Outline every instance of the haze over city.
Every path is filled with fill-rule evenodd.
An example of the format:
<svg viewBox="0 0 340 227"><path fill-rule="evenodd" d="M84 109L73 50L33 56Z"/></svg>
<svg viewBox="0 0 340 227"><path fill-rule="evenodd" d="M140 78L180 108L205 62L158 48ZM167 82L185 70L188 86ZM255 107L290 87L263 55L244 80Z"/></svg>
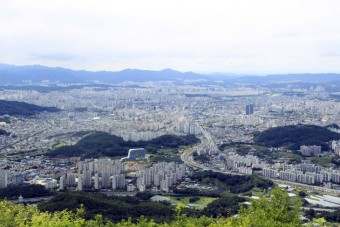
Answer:
<svg viewBox="0 0 340 227"><path fill-rule="evenodd" d="M0 0L0 226L108 226L193 226L197 227L216 226L242 227L259 226L340 226L340 67L340 1L292 0L281 1L265 0L158 1L60 0Z"/></svg>
<svg viewBox="0 0 340 227"><path fill-rule="evenodd" d="M170 68L181 71L192 71L200 73L212 73L216 72L260 75L278 73L338 73L340 61L340 33L339 14L340 2L336 0L299 0L273 1L269 0L211 1L164 1L148 0L144 1L76 0L71 1L61 0L42 1L2 0L0 11L0 62L5 64L24 65L39 64L53 67L58 66L74 69L119 71L128 68L155 70Z"/></svg>

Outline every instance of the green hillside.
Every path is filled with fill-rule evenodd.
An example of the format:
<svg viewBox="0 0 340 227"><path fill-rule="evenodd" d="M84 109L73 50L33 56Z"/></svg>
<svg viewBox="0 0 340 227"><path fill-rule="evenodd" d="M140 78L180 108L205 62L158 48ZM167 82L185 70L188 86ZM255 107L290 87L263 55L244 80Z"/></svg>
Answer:
<svg viewBox="0 0 340 227"><path fill-rule="evenodd" d="M183 136L169 135L164 135L149 141L140 141L136 142L130 141L124 141L122 138L102 132L94 132L94 133L85 137L79 141L76 145L70 146L66 146L60 147L54 150L47 154L48 156L53 157L72 157L79 156L83 158L94 158L102 156L111 157L127 156L128 150L132 148L144 148L150 153L156 153L158 149L171 148L177 148L180 146L185 146L192 145L199 142L199 139L192 135Z"/></svg>
<svg viewBox="0 0 340 227"><path fill-rule="evenodd" d="M102 215L95 215L93 218L89 219L86 205L74 211L64 211L48 212L40 211L37 207L16 205L6 201L0 201L0 220L1 226L24 226L22 227L31 226L66 226L71 227L75 226L92 227L114 226L121 227L125 226L134 227L154 227L158 226L187 227L215 227L219 226L234 227L262 226L273 227L303 226L299 210L301 203L297 197L291 199L286 192L282 192L280 188L275 188L272 192L270 199L260 196L260 200L252 200L250 206L240 210L237 216L227 217L219 217L215 218L206 216L194 217L196 216L187 216L183 213L184 207L180 206L176 207L175 219L172 221L157 223L152 219L141 216L136 221L131 219L120 220L117 222L113 222L107 219ZM311 222L309 226L328 226L322 217ZM112 211L119 213L121 207L109 207L110 199L108 199L107 209L117 208ZM99 206L95 200L89 206ZM123 209L128 202L123 202ZM139 211L148 213L147 209ZM135 210L140 210L137 205ZM101 206L97 209L103 209ZM119 200L127 200L123 198Z"/></svg>
<svg viewBox="0 0 340 227"><path fill-rule="evenodd" d="M67 192L59 194L51 200L38 205L39 210L44 211L52 212L66 210L76 211L82 203L86 210L86 219L92 219L95 215L99 214L109 220L116 222L131 217L135 222L138 217L143 215L148 218L151 218L158 222L171 221L176 213L173 207L168 204L141 200L136 197L128 196L108 196L98 193L93 193L89 194L77 192Z"/></svg>
<svg viewBox="0 0 340 227"><path fill-rule="evenodd" d="M65 192L59 194L49 201L39 204L38 207L41 211L55 212L56 211L68 210L75 211L82 205L86 208L86 218L91 219L98 214L102 215L106 219L116 222L130 217L132 221L136 221L142 215L149 219L151 218L158 223L175 220L176 211L174 206L167 201L161 202L152 202L150 198L142 199L136 196L108 196L98 193L93 193L89 194L77 192ZM246 201L245 198L235 195L226 195L211 202L202 210L194 210L187 207L183 212L190 216L229 217L235 214L239 211L241 203ZM197 196L195 197L191 197L191 199L195 198L199 200L201 198ZM139 192L139 194L148 194L148 192L144 193ZM179 199L183 197L175 197Z"/></svg>
<svg viewBox="0 0 340 227"><path fill-rule="evenodd" d="M213 185L218 186L220 190L228 191L231 193L241 193L249 191L255 187L260 188L266 190L270 187L274 187L274 183L270 180L260 176L256 175L236 175L224 174L216 172L208 171L202 171L196 172L189 177L194 180L198 180L200 182L208 183L209 185Z"/></svg>
<svg viewBox="0 0 340 227"><path fill-rule="evenodd" d="M11 185L6 188L4 188L0 189L0 199L15 199L21 195L25 198L31 198L38 197L49 196L53 195L53 193L45 188L45 186L32 184L33 185L25 185L19 186Z"/></svg>
<svg viewBox="0 0 340 227"><path fill-rule="evenodd" d="M13 101L0 100L0 115L11 115L18 116L16 115L25 116L31 116L44 111L51 112L56 112L61 111L57 108L53 107L43 107L23 102Z"/></svg>
<svg viewBox="0 0 340 227"><path fill-rule="evenodd" d="M322 150L327 150L328 146L327 142L340 139L340 134L329 130L327 128L314 125L293 125L289 126L285 126L272 128L260 133L254 134L254 142L258 145L269 147L285 147L292 150L299 150L301 145L317 145L322 146Z"/></svg>

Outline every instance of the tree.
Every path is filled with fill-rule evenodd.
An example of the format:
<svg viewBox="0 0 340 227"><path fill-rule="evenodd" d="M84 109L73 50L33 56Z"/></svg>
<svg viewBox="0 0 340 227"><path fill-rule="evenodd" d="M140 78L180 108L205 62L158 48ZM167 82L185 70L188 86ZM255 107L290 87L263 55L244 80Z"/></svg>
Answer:
<svg viewBox="0 0 340 227"><path fill-rule="evenodd" d="M272 190L272 196L268 198L261 196L259 200L253 200L248 208L242 208L238 215L230 218L219 217L215 218L203 216L197 217L188 217L182 212L186 209L183 205L179 205L176 209L176 220L166 223L157 223L151 219L141 216L134 222L131 217L124 220L120 220L115 223L108 221L101 215L96 215L90 220L85 220L86 212L82 206L74 212L65 210L51 213L39 211L35 206L27 206L15 205L7 201L0 201L0 225L5 227L28 226L35 226L83 227L149 227L201 227L205 226L210 227L255 227L259 226L264 227L280 227L303 226L299 217L299 207L301 203L298 197L290 198L286 192L282 192L278 187ZM314 220L307 226L316 226L313 224L319 224L319 226L328 226L324 218L319 218Z"/></svg>
<svg viewBox="0 0 340 227"><path fill-rule="evenodd" d="M281 226L301 226L301 221L299 213L299 208L301 205L301 201L297 198L290 198L286 192L282 192L280 188L277 187L272 190L272 195L269 199L262 196L261 195L259 200L252 200L251 205L247 208L241 208L239 214L239 218L233 218L234 226L260 226L264 227Z"/></svg>
<svg viewBox="0 0 340 227"><path fill-rule="evenodd" d="M302 191L299 191L298 195L302 198L305 198L307 196L306 192Z"/></svg>
<svg viewBox="0 0 340 227"><path fill-rule="evenodd" d="M305 211L305 214L308 219L311 220L314 218L315 218L316 214L315 210L313 209L309 209Z"/></svg>

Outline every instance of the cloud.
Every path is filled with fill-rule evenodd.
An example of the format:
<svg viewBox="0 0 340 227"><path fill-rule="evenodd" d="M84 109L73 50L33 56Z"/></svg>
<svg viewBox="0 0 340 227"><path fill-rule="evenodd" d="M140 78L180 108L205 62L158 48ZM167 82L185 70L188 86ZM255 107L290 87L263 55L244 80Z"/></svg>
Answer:
<svg viewBox="0 0 340 227"><path fill-rule="evenodd" d="M174 0L117 1L105 0L100 1L90 0L57 0L41 1L3 0L0 9L0 62L16 64L42 64L92 70L119 70L125 68L138 68L151 69L172 68L184 71L223 71L239 73L282 73L290 71L327 72L340 70L334 62L338 62L339 50L336 38L340 36L340 24L335 22L340 20L340 15L337 11L340 7L340 1L334 0L289 0L283 1L261 0L257 1L249 0L232 1L228 0L197 1L189 0L184 1Z"/></svg>
<svg viewBox="0 0 340 227"><path fill-rule="evenodd" d="M32 54L29 56L33 59L38 60L58 61L69 61L78 59L81 57L71 54Z"/></svg>

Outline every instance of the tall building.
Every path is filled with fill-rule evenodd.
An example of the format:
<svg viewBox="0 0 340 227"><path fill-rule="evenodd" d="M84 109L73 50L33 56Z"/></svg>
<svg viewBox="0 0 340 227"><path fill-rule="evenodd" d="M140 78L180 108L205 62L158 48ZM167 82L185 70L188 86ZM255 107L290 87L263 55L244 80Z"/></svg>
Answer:
<svg viewBox="0 0 340 227"><path fill-rule="evenodd" d="M63 175L60 177L59 188L60 190L64 190L65 188L65 175Z"/></svg>
<svg viewBox="0 0 340 227"><path fill-rule="evenodd" d="M252 115L254 111L254 104L250 104L246 105L246 115Z"/></svg>
<svg viewBox="0 0 340 227"><path fill-rule="evenodd" d="M82 177L84 177L80 174L78 177L78 191L82 191L83 189L83 182Z"/></svg>
<svg viewBox="0 0 340 227"><path fill-rule="evenodd" d="M120 175L116 174L118 175L113 175L112 178L112 189L114 190L119 189L123 189L125 186L125 175L123 174L118 174Z"/></svg>
<svg viewBox="0 0 340 227"><path fill-rule="evenodd" d="M89 170L85 170L87 171L83 172L83 186L86 188L90 188L91 186L91 172Z"/></svg>
<svg viewBox="0 0 340 227"><path fill-rule="evenodd" d="M74 173L67 173L67 187L75 187L76 185L76 174Z"/></svg>
<svg viewBox="0 0 340 227"><path fill-rule="evenodd" d="M317 145L311 146L307 146L303 145L301 146L300 147L300 153L301 151L302 155L307 156L311 156L321 154L321 151L322 147L320 146L315 146Z"/></svg>
<svg viewBox="0 0 340 227"><path fill-rule="evenodd" d="M17 185L21 185L24 181L25 177L24 177L23 173L17 172L8 172L8 182L7 182L8 184Z"/></svg>
<svg viewBox="0 0 340 227"><path fill-rule="evenodd" d="M99 189L99 174L97 173L95 173L94 180L94 187L95 189Z"/></svg>
<svg viewBox="0 0 340 227"><path fill-rule="evenodd" d="M3 171L1 171L0 174L0 188L6 188L8 184L7 177L8 177L7 172Z"/></svg>
<svg viewBox="0 0 340 227"><path fill-rule="evenodd" d="M103 172L102 175L102 188L109 188L110 186L110 173L108 172Z"/></svg>

